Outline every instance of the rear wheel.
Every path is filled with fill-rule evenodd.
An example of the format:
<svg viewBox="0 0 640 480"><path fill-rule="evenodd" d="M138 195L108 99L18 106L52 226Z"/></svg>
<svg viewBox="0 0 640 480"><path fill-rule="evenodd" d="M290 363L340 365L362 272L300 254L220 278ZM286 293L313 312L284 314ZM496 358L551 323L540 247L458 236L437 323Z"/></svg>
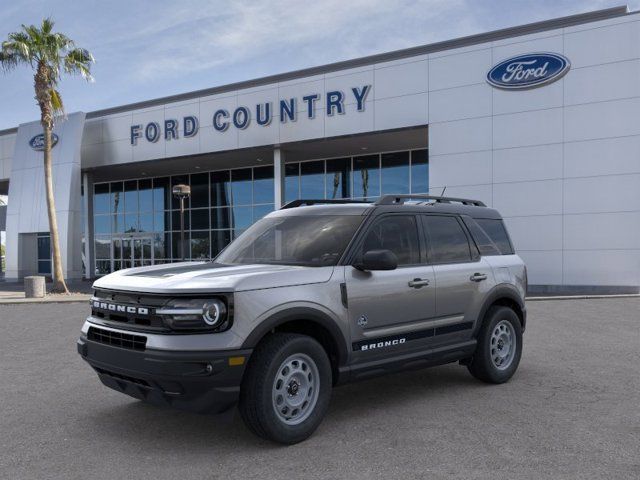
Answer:
<svg viewBox="0 0 640 480"><path fill-rule="evenodd" d="M486 315L478 336L478 346L468 367L469 371L474 377L486 382L499 384L508 381L513 375L517 369L520 361L522 350L522 334L520 321L518 316L512 309L502 306L495 306L490 308Z"/></svg>
<svg viewBox="0 0 640 480"><path fill-rule="evenodd" d="M328 407L332 387L331 367L328 357L322 346L312 338L304 335L285 333L277 333L268 337L259 344L252 356L242 383L239 406L241 415L246 425L257 435L280 443L289 444L297 443L306 439L313 433L322 420Z"/></svg>

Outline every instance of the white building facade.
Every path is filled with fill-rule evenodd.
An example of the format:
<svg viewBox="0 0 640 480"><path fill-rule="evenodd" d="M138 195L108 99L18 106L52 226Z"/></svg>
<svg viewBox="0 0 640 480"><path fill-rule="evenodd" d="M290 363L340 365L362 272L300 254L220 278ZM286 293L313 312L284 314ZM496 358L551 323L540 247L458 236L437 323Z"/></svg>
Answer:
<svg viewBox="0 0 640 480"><path fill-rule="evenodd" d="M532 291L638 292L640 281L640 13L628 12L626 7L598 11L260 79L96 112L72 114L56 127L57 145L53 148L56 205L66 274L71 278L93 278L119 268L180 260L182 252L178 203L170 194L173 184L190 184L192 192L185 215L185 258L209 259L259 217L295 198L338 198L373 199L387 193L426 193L476 199L502 212L518 254L526 261ZM9 194L6 215L6 280L50 271L49 244L37 122L0 132L0 194Z"/></svg>

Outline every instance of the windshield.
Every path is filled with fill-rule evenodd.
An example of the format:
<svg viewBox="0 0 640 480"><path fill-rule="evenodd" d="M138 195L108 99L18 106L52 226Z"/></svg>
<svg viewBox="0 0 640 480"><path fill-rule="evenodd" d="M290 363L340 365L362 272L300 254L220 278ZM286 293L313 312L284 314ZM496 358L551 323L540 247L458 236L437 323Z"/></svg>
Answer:
<svg viewBox="0 0 640 480"><path fill-rule="evenodd" d="M307 216L278 216L264 218L253 225L232 243L215 259L215 263L230 264L273 264L311 266L331 266L336 265L364 217L352 215L311 215Z"/></svg>

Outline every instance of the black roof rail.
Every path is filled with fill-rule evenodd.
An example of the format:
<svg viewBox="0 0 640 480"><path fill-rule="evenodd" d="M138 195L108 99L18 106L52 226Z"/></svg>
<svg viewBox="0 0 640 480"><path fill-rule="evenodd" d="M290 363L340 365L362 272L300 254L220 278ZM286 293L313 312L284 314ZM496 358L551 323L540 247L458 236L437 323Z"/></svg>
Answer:
<svg viewBox="0 0 640 480"><path fill-rule="evenodd" d="M298 199L287 203L279 209L287 209L294 208L302 206L307 206L325 204L345 204L362 203L360 204L368 203L372 203L370 202L356 200L342 199Z"/></svg>
<svg viewBox="0 0 640 480"><path fill-rule="evenodd" d="M435 203L446 203L450 204L455 203L459 203L465 205L483 207L487 207L484 203L478 200L450 197L435 196L431 195L409 194L400 194L396 195L385 195L375 202L375 205L385 205L404 204L406 200L416 199L417 200L433 201Z"/></svg>

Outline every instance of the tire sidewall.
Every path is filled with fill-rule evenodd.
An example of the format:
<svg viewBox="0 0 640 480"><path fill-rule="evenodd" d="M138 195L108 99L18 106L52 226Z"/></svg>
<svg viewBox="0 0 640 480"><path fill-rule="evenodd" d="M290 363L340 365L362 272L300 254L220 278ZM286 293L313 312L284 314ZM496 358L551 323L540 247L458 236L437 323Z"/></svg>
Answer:
<svg viewBox="0 0 640 480"><path fill-rule="evenodd" d="M270 359L261 394L262 396L260 403L261 416L264 420L263 426L270 437L275 438L284 443L295 443L305 439L312 434L321 422L327 411L331 395L332 379L331 366L328 358L322 346L312 338L301 335L291 340ZM319 374L319 392L317 402L308 418L298 425L286 425L276 413L273 406L272 392L273 384L280 366L287 357L299 353L307 354L316 364Z"/></svg>
<svg viewBox="0 0 640 480"><path fill-rule="evenodd" d="M480 339L482 343L480 348L481 360L484 364L484 369L492 382L497 383L503 383L510 379L518 368L522 353L523 340L522 335L522 331L519 318L513 310L507 307L499 307L490 309L488 320L483 327ZM516 351L511 363L507 369L501 370L494 365L491 356L491 336L497 324L504 320L508 321L513 328L515 334L516 344Z"/></svg>

